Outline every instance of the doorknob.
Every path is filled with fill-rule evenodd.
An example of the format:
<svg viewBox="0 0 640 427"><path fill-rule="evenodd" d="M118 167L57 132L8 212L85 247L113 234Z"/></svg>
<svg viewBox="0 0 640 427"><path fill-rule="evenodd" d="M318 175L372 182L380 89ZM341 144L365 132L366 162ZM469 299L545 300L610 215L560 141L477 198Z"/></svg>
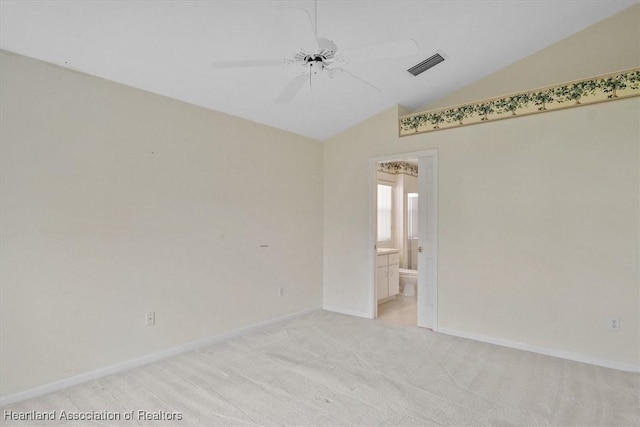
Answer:
<svg viewBox="0 0 640 427"><path fill-rule="evenodd" d="M418 247L418 252L422 253L421 252L423 251L423 247L421 246Z"/></svg>

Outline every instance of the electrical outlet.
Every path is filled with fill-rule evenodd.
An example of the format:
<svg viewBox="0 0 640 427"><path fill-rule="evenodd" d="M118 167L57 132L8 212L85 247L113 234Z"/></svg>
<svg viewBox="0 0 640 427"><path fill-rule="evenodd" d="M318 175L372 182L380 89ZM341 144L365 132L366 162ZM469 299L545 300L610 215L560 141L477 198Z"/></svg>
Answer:
<svg viewBox="0 0 640 427"><path fill-rule="evenodd" d="M611 317L610 319L609 317L609 329L612 331L618 331L620 328L620 322L619 318L615 317Z"/></svg>
<svg viewBox="0 0 640 427"><path fill-rule="evenodd" d="M147 326L151 326L155 324L155 312L147 312L145 316L145 325Z"/></svg>
<svg viewBox="0 0 640 427"><path fill-rule="evenodd" d="M279 297L283 297L284 295L284 287L280 287L278 291L278 295Z"/></svg>

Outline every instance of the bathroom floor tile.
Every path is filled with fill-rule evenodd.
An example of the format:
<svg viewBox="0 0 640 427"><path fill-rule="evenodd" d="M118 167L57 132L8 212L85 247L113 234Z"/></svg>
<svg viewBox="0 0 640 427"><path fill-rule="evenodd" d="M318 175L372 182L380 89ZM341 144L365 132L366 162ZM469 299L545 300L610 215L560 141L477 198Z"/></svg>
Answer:
<svg viewBox="0 0 640 427"><path fill-rule="evenodd" d="M406 296L399 294L390 300L378 305L378 320L387 323L408 326L417 326L417 300L415 296Z"/></svg>

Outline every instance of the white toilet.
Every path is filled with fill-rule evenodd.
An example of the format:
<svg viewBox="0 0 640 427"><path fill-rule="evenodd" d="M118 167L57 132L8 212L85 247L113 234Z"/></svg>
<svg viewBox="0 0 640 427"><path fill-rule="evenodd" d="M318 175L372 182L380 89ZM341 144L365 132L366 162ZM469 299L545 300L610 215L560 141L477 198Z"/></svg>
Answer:
<svg viewBox="0 0 640 427"><path fill-rule="evenodd" d="M405 296L415 296L417 292L417 284L418 274L417 270L400 268L399 271L399 288L401 294Z"/></svg>

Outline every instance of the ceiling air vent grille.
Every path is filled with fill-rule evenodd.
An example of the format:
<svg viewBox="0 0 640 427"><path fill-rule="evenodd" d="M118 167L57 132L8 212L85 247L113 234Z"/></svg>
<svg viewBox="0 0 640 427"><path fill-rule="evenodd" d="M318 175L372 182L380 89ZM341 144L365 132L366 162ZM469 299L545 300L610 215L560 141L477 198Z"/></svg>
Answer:
<svg viewBox="0 0 640 427"><path fill-rule="evenodd" d="M444 61L446 59L438 53L437 53L432 56L412 67L407 70L407 71L415 76L417 76L427 70Z"/></svg>

